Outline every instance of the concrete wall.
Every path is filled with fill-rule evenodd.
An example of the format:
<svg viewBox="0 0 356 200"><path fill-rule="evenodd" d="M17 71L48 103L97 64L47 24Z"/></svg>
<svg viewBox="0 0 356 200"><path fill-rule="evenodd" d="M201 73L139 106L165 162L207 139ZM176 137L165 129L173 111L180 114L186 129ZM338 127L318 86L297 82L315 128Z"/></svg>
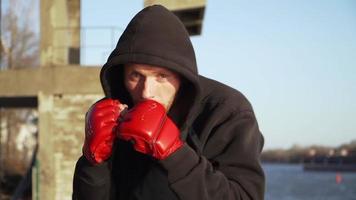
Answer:
<svg viewBox="0 0 356 200"><path fill-rule="evenodd" d="M40 199L51 200L62 200L71 199L72 191L72 183L75 164L81 154L81 150L84 139L84 122L85 114L89 107L96 101L103 96L99 94L75 95L56 95L39 93L39 141L40 145L38 157L39 165L39 171L40 177L39 182L39 193L33 196L39 195Z"/></svg>
<svg viewBox="0 0 356 200"><path fill-rule="evenodd" d="M192 9L194 8L205 7L206 3L206 0L144 0L144 5L145 7L150 5L159 4L163 5L169 9L174 11L177 10Z"/></svg>
<svg viewBox="0 0 356 200"><path fill-rule="evenodd" d="M182 22L190 35L200 35L202 31L203 21L206 3L206 0L144 0L144 5L145 7L150 5L159 4L160 4L166 7L174 13Z"/></svg>
<svg viewBox="0 0 356 200"><path fill-rule="evenodd" d="M6 97L17 96L37 96L39 90L49 94L98 94L102 93L99 76L100 72L100 67L84 67L63 65L63 66L46 67L35 69L0 70L0 96Z"/></svg>
<svg viewBox="0 0 356 200"><path fill-rule="evenodd" d="M81 148L83 143L84 133L84 121L85 113L92 104L104 96L100 84L99 76L100 68L87 68L72 66L56 66L36 69L30 69L8 70L0 71L0 97L11 97L32 96L37 97L38 101L39 132L38 136L39 150L38 148L37 166L33 171L33 199L50 200L58 200L71 199L72 189L72 181L75 163L81 154Z"/></svg>

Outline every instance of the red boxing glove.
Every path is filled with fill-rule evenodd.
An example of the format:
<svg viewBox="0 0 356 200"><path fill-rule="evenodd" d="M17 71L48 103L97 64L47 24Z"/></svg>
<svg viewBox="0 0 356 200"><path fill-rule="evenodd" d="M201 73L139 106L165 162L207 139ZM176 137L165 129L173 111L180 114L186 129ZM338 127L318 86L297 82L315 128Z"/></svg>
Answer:
<svg viewBox="0 0 356 200"><path fill-rule="evenodd" d="M182 141L180 139L180 133L177 127L167 115L164 107L156 101L151 100L147 100L139 103L125 114L124 118L122 119L118 128L118 138L128 141L133 141L135 150L142 153L150 155L160 160L165 159L183 145Z"/></svg>
<svg viewBox="0 0 356 200"><path fill-rule="evenodd" d="M111 156L113 143L115 139L115 130L118 124L117 120L120 114L121 110L123 110L123 105L118 100L108 99L104 99L97 102L93 105L91 107L87 113L85 119L85 141L82 150L85 157L93 164L98 164L109 158Z"/></svg>

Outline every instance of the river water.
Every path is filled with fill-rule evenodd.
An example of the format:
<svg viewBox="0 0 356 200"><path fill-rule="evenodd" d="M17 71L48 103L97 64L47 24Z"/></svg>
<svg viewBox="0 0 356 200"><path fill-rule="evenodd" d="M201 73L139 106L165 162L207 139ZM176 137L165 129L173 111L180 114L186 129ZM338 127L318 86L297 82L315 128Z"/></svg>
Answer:
<svg viewBox="0 0 356 200"><path fill-rule="evenodd" d="M338 172L317 172L303 171L302 165L282 164L262 164L267 178L265 200L356 200L356 173L347 172L336 173Z"/></svg>

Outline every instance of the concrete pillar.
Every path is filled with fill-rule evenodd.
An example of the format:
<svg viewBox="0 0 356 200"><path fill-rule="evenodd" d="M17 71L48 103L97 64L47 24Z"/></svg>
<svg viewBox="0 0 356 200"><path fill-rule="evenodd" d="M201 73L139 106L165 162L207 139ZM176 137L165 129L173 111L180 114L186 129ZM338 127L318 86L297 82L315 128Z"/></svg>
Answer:
<svg viewBox="0 0 356 200"><path fill-rule="evenodd" d="M39 148L36 167L33 171L33 178L39 177L33 184L33 199L38 196L40 200L71 200L74 169L77 160L82 154L81 149L84 139L84 122L85 114L89 107L96 101L102 98L102 94L47 94L40 91L38 95L39 105Z"/></svg>
<svg viewBox="0 0 356 200"><path fill-rule="evenodd" d="M79 64L80 58L80 0L41 0L40 7L41 25L40 23L41 37L40 45L41 49L41 66L44 67L69 64Z"/></svg>
<svg viewBox="0 0 356 200"><path fill-rule="evenodd" d="M35 185L39 186L38 187L36 193L33 193L33 197L39 197L40 200L44 199L49 200L54 200L56 183L55 182L54 160L53 139L53 121L52 117L53 107L53 95L47 95L39 91L38 97L39 105L38 109L39 113L39 124L38 122L39 130L38 140L39 144L39 148L37 156L37 161L38 165L36 170L39 175Z"/></svg>

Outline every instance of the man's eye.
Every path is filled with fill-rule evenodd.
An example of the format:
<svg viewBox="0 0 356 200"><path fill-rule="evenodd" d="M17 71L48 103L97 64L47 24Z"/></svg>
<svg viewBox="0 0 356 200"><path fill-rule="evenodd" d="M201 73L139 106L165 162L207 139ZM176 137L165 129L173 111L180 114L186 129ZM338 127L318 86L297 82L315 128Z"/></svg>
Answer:
<svg viewBox="0 0 356 200"><path fill-rule="evenodd" d="M135 79L136 79L140 78L140 74L136 72L132 72L130 75L130 78Z"/></svg>
<svg viewBox="0 0 356 200"><path fill-rule="evenodd" d="M165 79L169 77L167 74L160 73L159 75L158 73L158 78L161 79Z"/></svg>

